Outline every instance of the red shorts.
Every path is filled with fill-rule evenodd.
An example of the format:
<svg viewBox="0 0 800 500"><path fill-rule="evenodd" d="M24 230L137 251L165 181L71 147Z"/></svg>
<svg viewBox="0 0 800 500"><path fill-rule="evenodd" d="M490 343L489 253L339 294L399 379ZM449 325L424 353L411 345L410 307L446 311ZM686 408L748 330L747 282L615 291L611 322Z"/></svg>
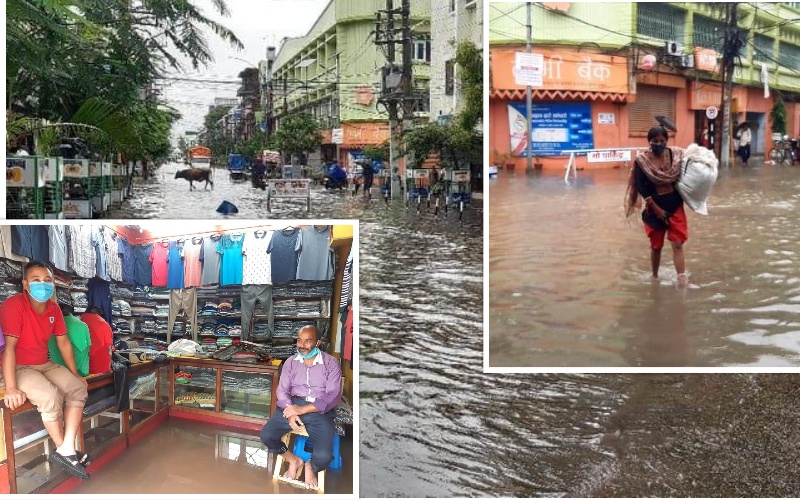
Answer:
<svg viewBox="0 0 800 500"><path fill-rule="evenodd" d="M651 247L654 251L663 248L665 236L672 242L682 244L688 240L688 227L687 220L683 205L681 205L677 211L669 218L669 224L668 228L662 229L656 229L644 223L645 230L647 235L650 240Z"/></svg>

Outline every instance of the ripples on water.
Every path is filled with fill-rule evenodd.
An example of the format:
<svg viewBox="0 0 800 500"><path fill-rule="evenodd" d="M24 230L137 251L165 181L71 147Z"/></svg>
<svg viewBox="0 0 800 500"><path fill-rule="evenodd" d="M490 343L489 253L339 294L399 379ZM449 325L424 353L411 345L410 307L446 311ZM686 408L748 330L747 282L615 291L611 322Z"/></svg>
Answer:
<svg viewBox="0 0 800 500"><path fill-rule="evenodd" d="M575 183L566 187L560 175L530 177L503 173L491 184L490 241L490 365L494 366L800 366L800 226L797 213L800 206L800 169L767 167L743 170L739 167L721 172L709 202L709 217L700 216L688 211L690 237L685 249L691 288L680 291L674 288L675 271L668 242L662 254L661 283L649 283L649 245L636 215L628 226L621 211L626 175L624 171L580 172Z"/></svg>
<svg viewBox="0 0 800 500"><path fill-rule="evenodd" d="M360 494L365 497L400 496L799 496L800 382L797 376L746 376L494 375L482 373L482 212L478 209L466 213L463 229L455 221L415 215L398 206L382 208L343 196L314 205L319 217L360 218L360 356L356 368L360 374ZM182 218L214 218L220 193L239 193L241 218L264 216L259 193L239 184L224 192L220 181L214 194L190 193L183 180L174 187ZM128 208L128 216L141 217L145 213L166 217L161 203L167 193L156 185L147 186L151 194L137 201L139 209ZM279 209L276 216L305 217L303 206ZM190 201L207 197L209 207Z"/></svg>

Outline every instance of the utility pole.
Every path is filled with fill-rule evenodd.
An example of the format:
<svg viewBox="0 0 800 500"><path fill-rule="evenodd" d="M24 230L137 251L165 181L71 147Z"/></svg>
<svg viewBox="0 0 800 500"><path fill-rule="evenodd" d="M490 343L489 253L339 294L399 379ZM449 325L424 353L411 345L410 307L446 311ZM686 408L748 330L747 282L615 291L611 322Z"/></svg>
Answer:
<svg viewBox="0 0 800 500"><path fill-rule="evenodd" d="M530 85L526 85L526 117L528 134L527 135L527 143L526 174L531 176L534 172L532 164L532 95L531 97L532 90ZM531 12L532 6L531 2L527 2L526 7L527 16L526 33L526 52L530 54L531 50L532 29Z"/></svg>
<svg viewBox="0 0 800 500"><path fill-rule="evenodd" d="M737 16L737 3L727 3L726 8L727 15L723 53L723 64L724 78L722 112L722 125L720 147L720 166L729 167L731 162L730 155L730 143L731 139L730 118L735 60L738 56L742 45L739 35Z"/></svg>
<svg viewBox="0 0 800 500"><path fill-rule="evenodd" d="M398 176L399 170L397 164L397 145L399 140L398 125L399 116L398 109L405 90L404 74L398 74L395 45L397 41L395 35L394 16L399 13L394 7L393 0L386 0L386 11L377 11L376 28L376 45L385 45L387 61L382 71L382 83L381 96L377 101L384 105L389 115L390 136L389 141L390 151L389 160L390 166L389 171L391 185L390 194L392 198L398 193L400 184ZM386 17L384 24L383 13Z"/></svg>

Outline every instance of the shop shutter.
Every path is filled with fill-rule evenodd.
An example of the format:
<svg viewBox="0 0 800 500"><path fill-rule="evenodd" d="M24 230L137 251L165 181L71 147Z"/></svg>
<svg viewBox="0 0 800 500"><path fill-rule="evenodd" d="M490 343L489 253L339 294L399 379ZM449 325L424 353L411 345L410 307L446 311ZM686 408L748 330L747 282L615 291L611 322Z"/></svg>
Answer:
<svg viewBox="0 0 800 500"><path fill-rule="evenodd" d="M629 136L634 137L646 136L650 128L659 124L654 116L663 115L675 123L675 109L676 91L675 89L643 85L639 84L637 87L637 95L636 102L628 105L629 119Z"/></svg>

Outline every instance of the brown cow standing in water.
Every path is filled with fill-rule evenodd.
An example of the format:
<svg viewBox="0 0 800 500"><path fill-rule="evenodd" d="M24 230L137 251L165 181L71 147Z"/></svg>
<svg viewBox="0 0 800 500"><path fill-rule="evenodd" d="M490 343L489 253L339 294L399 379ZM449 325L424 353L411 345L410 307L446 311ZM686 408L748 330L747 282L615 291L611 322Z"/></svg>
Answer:
<svg viewBox="0 0 800 500"><path fill-rule="evenodd" d="M204 187L207 190L209 182L213 188L214 182L210 179L211 171L212 170L195 168L186 169L177 171L175 175L175 179L182 178L187 179L190 184L190 192L193 188L193 181L205 181L206 183Z"/></svg>

